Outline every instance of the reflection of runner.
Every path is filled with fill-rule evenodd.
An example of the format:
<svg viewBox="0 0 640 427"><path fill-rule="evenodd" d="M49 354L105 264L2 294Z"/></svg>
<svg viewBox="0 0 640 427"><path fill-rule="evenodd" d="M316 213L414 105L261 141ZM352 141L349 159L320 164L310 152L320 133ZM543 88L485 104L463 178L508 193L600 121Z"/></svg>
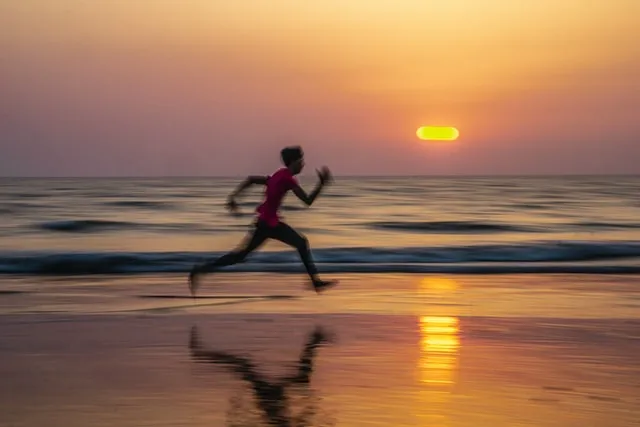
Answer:
<svg viewBox="0 0 640 427"><path fill-rule="evenodd" d="M276 381L270 381L258 372L255 365L250 359L224 352L204 350L198 335L197 328L193 327L191 332L190 343L191 356L197 361L214 363L224 366L234 373L241 379L250 383L259 407L264 414L269 424L282 427L297 426L302 427L301 420L293 421L289 408L287 393L287 388L293 385L299 385L308 386L313 369L313 360L316 355L316 350L319 346L328 342L328 338L321 328L316 328L310 335L297 363L297 372L293 375L284 377Z"/></svg>

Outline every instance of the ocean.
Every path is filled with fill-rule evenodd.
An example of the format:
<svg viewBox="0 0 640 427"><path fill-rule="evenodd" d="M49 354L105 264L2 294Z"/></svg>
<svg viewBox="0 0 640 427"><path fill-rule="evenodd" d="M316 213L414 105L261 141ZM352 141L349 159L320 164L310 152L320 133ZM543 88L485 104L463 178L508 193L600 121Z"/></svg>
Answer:
<svg viewBox="0 0 640 427"><path fill-rule="evenodd" d="M640 273L640 176L604 177L338 177L309 209L291 195L284 201L283 219L308 237L320 271L338 273L601 273ZM241 200L242 216L232 216L224 208L227 194L239 183L239 179L202 178L106 179L4 179L0 183L0 275L40 275L174 273L186 273L194 262L217 256L237 246L246 234L262 192L257 187L247 192ZM242 264L226 269L230 272L303 272L296 253L279 242L270 242ZM310 191L315 181L304 176L300 182Z"/></svg>

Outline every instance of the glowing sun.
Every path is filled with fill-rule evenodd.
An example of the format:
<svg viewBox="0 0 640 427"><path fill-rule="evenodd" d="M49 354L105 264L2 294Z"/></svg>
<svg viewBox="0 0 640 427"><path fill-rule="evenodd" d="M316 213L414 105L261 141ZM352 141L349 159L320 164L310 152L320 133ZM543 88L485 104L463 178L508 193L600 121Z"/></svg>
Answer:
<svg viewBox="0 0 640 427"><path fill-rule="evenodd" d="M454 127L442 127L426 126L422 126L417 129L416 134L419 139L427 141L453 141L457 139L459 135L459 131Z"/></svg>

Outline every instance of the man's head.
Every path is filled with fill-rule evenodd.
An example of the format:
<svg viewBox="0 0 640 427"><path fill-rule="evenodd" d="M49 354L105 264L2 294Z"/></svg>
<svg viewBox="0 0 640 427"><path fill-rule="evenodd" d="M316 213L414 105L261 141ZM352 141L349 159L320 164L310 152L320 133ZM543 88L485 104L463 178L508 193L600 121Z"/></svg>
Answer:
<svg viewBox="0 0 640 427"><path fill-rule="evenodd" d="M284 165L290 169L294 175L299 173L303 170L304 166L304 155L301 146L291 146L285 148L281 150L281 158Z"/></svg>

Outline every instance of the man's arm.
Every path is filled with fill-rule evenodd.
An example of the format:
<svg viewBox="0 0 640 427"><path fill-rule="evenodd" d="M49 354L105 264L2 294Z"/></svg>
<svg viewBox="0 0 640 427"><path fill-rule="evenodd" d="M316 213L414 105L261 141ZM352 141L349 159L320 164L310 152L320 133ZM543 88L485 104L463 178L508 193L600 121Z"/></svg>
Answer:
<svg viewBox="0 0 640 427"><path fill-rule="evenodd" d="M307 194L303 188L297 185L292 189L293 193L304 203L308 206L312 205L324 186L323 182L319 182L314 189L310 194Z"/></svg>
<svg viewBox="0 0 640 427"><path fill-rule="evenodd" d="M323 188L330 177L329 172L327 168L323 168L323 170L317 172L319 180L316 186L312 192L308 195L297 183L292 189L293 193L302 201L308 206L311 206Z"/></svg>
<svg viewBox="0 0 640 427"><path fill-rule="evenodd" d="M319 170L316 170L319 179L318 183L313 191L309 195L296 183L292 190L296 196L308 206L311 206L323 188L327 183L331 181L331 173L327 167L324 167Z"/></svg>
<svg viewBox="0 0 640 427"><path fill-rule="evenodd" d="M228 196L226 206L231 212L236 213L238 212L238 206L235 200L235 198L245 190L253 185L266 185L268 178L267 176L249 176Z"/></svg>
<svg viewBox="0 0 640 427"><path fill-rule="evenodd" d="M266 185L268 177L264 176L249 176L236 187L236 189L230 194L229 198L233 199L243 192L245 190L253 185Z"/></svg>

